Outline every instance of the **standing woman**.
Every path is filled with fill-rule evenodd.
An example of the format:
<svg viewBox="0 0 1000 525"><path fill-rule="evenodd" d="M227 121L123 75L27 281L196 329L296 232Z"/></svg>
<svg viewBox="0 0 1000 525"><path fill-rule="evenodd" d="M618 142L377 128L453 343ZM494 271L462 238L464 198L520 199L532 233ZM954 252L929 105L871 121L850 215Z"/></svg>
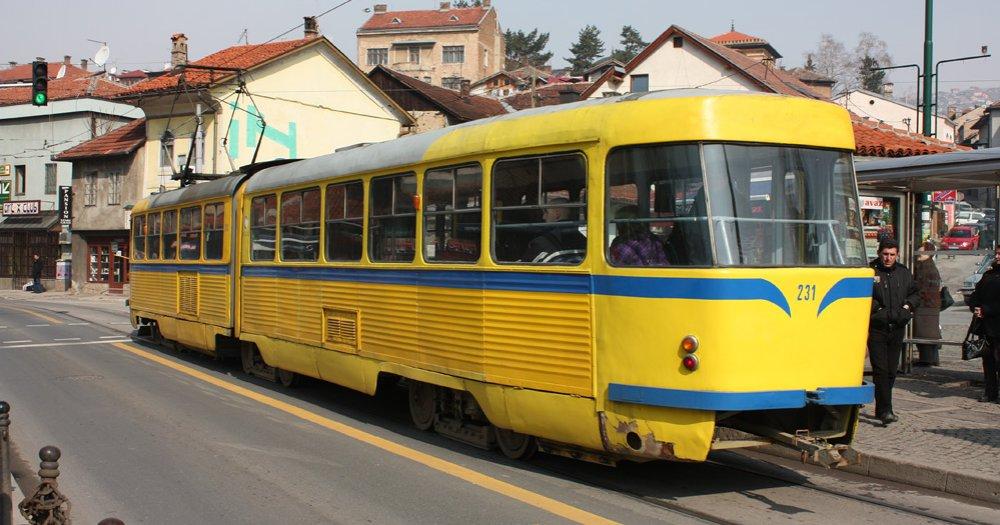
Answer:
<svg viewBox="0 0 1000 525"><path fill-rule="evenodd" d="M973 311L974 316L981 319L986 338L989 344L982 357L984 374L984 394L980 401L989 402L996 402L998 398L1000 383L998 376L997 352L1000 347L1000 246L995 251L993 264L977 284L968 302Z"/></svg>
<svg viewBox="0 0 1000 525"><path fill-rule="evenodd" d="M941 294L941 277L933 258L935 247L930 241L925 241L921 247L921 251L914 265L914 280L919 290L920 296L920 302L915 311L913 329L913 337L920 339L941 339L940 320ZM932 344L917 344L919 355L916 366L939 366L939 353L940 345Z"/></svg>

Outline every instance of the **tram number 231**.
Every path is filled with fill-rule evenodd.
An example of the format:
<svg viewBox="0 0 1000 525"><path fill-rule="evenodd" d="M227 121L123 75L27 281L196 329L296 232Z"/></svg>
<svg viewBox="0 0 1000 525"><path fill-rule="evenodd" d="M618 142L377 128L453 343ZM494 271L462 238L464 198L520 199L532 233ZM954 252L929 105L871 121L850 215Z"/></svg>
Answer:
<svg viewBox="0 0 1000 525"><path fill-rule="evenodd" d="M798 291L797 298L798 301L814 301L816 298L816 285L812 284L800 284L796 287Z"/></svg>

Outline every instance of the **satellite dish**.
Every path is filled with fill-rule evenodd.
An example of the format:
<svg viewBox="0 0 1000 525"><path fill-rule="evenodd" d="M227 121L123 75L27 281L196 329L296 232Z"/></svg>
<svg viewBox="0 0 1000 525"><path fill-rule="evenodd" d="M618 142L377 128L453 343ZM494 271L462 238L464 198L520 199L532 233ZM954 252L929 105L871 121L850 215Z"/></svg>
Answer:
<svg viewBox="0 0 1000 525"><path fill-rule="evenodd" d="M66 66L64 63L59 69L55 77L57 79L63 78L65 76L66 72Z"/></svg>
<svg viewBox="0 0 1000 525"><path fill-rule="evenodd" d="M105 44L98 49L92 61L99 67L103 67L109 57L110 53L109 47Z"/></svg>
<svg viewBox="0 0 1000 525"><path fill-rule="evenodd" d="M107 72L108 72L108 74L112 75L116 74L117 70L117 68L116 66L112 66Z"/></svg>

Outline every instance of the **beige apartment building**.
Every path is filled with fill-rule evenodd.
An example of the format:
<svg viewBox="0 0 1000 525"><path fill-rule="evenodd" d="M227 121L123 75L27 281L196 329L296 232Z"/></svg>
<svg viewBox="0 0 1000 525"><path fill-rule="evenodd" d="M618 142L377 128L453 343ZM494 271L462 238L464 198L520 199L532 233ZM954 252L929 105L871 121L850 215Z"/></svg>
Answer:
<svg viewBox="0 0 1000 525"><path fill-rule="evenodd" d="M473 82L501 71L505 57L504 40L496 11L489 0L483 0L482 7L452 8L449 2L441 2L438 10L389 11L386 4L375 4L373 15L357 30L358 64L366 72L370 72L375 66L381 65L431 84L459 90L463 81Z"/></svg>

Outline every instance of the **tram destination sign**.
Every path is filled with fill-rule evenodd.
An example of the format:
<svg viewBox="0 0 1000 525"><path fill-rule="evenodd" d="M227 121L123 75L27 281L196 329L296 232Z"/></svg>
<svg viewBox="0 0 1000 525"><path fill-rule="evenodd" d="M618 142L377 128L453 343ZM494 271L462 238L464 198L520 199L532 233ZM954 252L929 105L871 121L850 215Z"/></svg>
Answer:
<svg viewBox="0 0 1000 525"><path fill-rule="evenodd" d="M3 203L2 216L28 216L39 215L41 210L41 200L31 200L29 201L11 201Z"/></svg>

